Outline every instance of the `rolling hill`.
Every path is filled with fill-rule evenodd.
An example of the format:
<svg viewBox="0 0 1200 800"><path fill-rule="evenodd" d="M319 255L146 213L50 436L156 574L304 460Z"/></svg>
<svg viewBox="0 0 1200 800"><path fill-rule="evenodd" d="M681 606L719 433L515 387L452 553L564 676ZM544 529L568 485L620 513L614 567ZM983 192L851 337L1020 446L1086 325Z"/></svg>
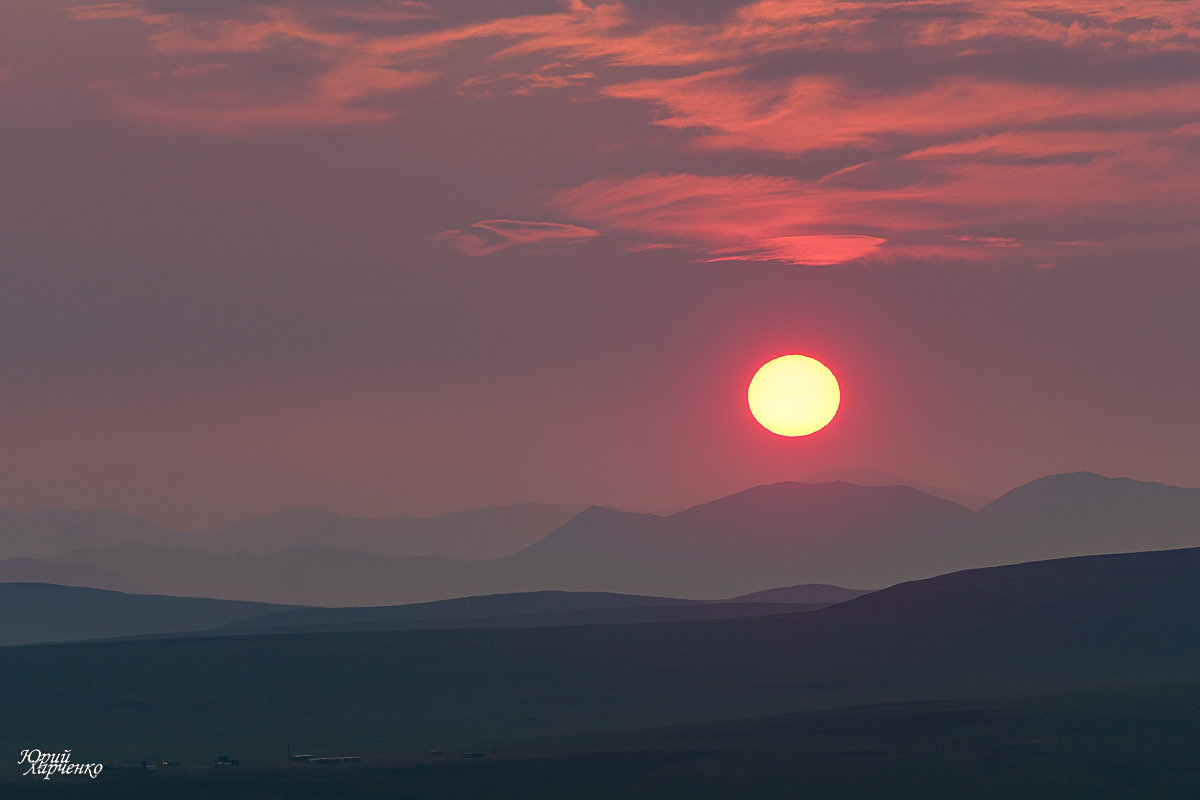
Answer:
<svg viewBox="0 0 1200 800"><path fill-rule="evenodd" d="M56 736L98 759L133 759L147 752L208 759L216 746L264 759L290 741L353 749L366 755L421 751L431 743L562 736L661 725L739 719L816 709L964 697L1003 697L1012 692L1054 692L1133 681L1200 679L1200 638L1187 634L1200 624L1200 548L1170 551L1085 557L959 572L897 586L811 613L697 622L495 629L314 633L27 646L0 649L0 667L7 721L0 746L20 748L14 735L43 742Z"/></svg>
<svg viewBox="0 0 1200 800"><path fill-rule="evenodd" d="M39 583L0 583L0 606L6 611L0 622L0 645L16 645L37 642L70 641L205 630L246 618L287 610L287 606L210 599L145 595Z"/></svg>
<svg viewBox="0 0 1200 800"><path fill-rule="evenodd" d="M716 602L605 593L547 591L470 597L408 605L335 608L316 608L199 598L126 593L41 583L0 583L0 604L8 612L0 620L0 646L140 636L223 635L237 633L585 625L729 618L813 610L826 607L835 601L821 598L857 596L861 593L830 586L784 588L775 599L733 599ZM789 602L784 596L799 596L807 599Z"/></svg>
<svg viewBox="0 0 1200 800"><path fill-rule="evenodd" d="M291 631L378 630L416 628L479 627L516 627L615 624L715 619L810 611L829 606L834 601L811 599L805 601L734 599L715 602L596 592L537 591L461 598L396 606L353 608L300 608L240 619L215 629L213 633L237 631ZM853 597L860 593L822 585L805 593L806 587L792 587L776 591L815 598L841 594Z"/></svg>

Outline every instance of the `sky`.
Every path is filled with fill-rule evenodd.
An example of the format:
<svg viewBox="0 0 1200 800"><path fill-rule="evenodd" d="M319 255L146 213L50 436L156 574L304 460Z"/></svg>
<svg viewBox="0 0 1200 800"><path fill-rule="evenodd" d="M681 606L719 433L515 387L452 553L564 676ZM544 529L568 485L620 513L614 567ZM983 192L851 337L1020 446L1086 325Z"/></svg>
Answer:
<svg viewBox="0 0 1200 800"><path fill-rule="evenodd" d="M445 2L162 0L99 3L5 0L0 18L0 508L112 508L195 530L296 506L362 516L429 515L526 499L662 511L829 469L875 469L989 497L1046 474L1081 470L1187 486L1200 486L1200 2L1141 0L1113 5L1072 0L963 2L449 0ZM746 409L746 385L762 362L792 352L819 358L839 376L843 405L830 427L808 437L782 438L761 429Z"/></svg>

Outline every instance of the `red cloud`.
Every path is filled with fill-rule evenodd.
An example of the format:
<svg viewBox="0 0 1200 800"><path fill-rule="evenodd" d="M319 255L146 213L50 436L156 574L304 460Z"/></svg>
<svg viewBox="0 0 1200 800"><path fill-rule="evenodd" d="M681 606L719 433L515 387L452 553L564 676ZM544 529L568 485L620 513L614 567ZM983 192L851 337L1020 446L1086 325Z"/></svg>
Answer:
<svg viewBox="0 0 1200 800"><path fill-rule="evenodd" d="M685 174L662 175L648 174L629 179L600 179L557 194L552 203L569 214L615 228L688 243L704 251L709 261L728 260L780 261L786 263L811 265L840 263L872 254L885 239L856 231L866 228L860 220L851 220L845 208L839 210L833 198L800 181L764 176L701 176Z"/></svg>
<svg viewBox="0 0 1200 800"><path fill-rule="evenodd" d="M722 152L722 175L648 173L631 177L599 177L550 196L550 207L588 224L645 237L631 246L673 246L697 250L710 259L773 260L799 264L836 263L882 252L962 256L1022 251L1046 258L1066 242L1137 240L1193 242L1200 154L1193 120L1200 118L1200 6L1168 0L1136 0L1106 9L1072 0L972 2L946 4L761 0L707 24L641 19L619 2L564 1L557 12L450 23L425 4L359 1L342 4L240 5L234 17L219 17L210 10L159 12L134 1L76 8L77 20L126 19L141 22L159 68L134 77L92 83L122 116L174 128L241 135L264 129L385 122L396 117L417 88L496 98L571 88L570 99L619 104L646 112L643 125L623 132L634 149L654 125L692 154L686 169L695 172L694 152ZM487 220L439 235L471 255L542 240L578 240L598 234L590 226ZM814 177L814 153L855 153L856 164L840 154L823 178ZM737 175L736 159L749 153L757 157L753 174ZM779 175L760 173L777 163Z"/></svg>
<svg viewBox="0 0 1200 800"><path fill-rule="evenodd" d="M768 261L799 265L824 266L845 263L873 254L886 240L878 237L858 235L799 235L767 238L749 246L716 249L707 261Z"/></svg>
<svg viewBox="0 0 1200 800"><path fill-rule="evenodd" d="M181 60L180 66L123 79L92 81L91 86L107 98L117 113L146 123L203 132L245 134L256 130L384 122L395 117L399 109L378 103L429 84L436 78L436 71L400 68L386 48L378 47L374 36L357 29L346 30L345 21L395 23L432 16L425 4L412 3L319 11L301 6L251 6L246 17L214 18L178 12L155 13L138 3L114 3L72 9L75 20L133 19L150 29L149 42L155 52Z"/></svg>
<svg viewBox="0 0 1200 800"><path fill-rule="evenodd" d="M1076 227L1094 234L1103 219L1109 221L1103 235L1110 243L1143 241L1149 236L1161 241L1194 241L1197 235L1188 220L1194 212L1195 157L1185 162L1171 147L1159 146L1059 162L953 161L941 180L889 186L848 185L839 179L848 169L814 182L767 176L703 176L691 174L655 174L595 180L556 194L551 203L561 211L598 225L700 249L711 260L774 260L797 264L833 264L860 258L880 250L919 256L986 257L1001 249L1044 258L1085 242L1068 234ZM909 160L920 168L939 164L933 153ZM1070 226L1052 221L1071 217Z"/></svg>
<svg viewBox="0 0 1200 800"><path fill-rule="evenodd" d="M981 132L1051 124L1068 113L1075 119L1090 117L1110 123L1168 110L1180 114L1200 114L1200 81L1157 90L1037 86L969 78L947 79L911 92L858 89L835 77L806 76L781 83L754 81L738 67L678 78L640 81L606 87L603 92L612 97L653 102L664 111L655 120L657 125L696 132L698 145L713 150L744 150L788 154L849 145L877 147L885 136L975 137Z"/></svg>

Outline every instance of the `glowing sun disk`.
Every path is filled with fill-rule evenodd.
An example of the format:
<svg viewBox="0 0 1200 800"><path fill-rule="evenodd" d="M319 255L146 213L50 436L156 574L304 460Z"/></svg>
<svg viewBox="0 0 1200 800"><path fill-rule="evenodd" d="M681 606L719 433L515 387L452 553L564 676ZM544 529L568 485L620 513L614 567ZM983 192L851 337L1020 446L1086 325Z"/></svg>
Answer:
<svg viewBox="0 0 1200 800"><path fill-rule="evenodd" d="M779 357L768 362L759 369L749 384L747 397L751 413L764 428L782 436L793 437L811 434L828 425L835 415L840 404L840 388L835 376L824 364L808 356L792 354Z"/></svg>

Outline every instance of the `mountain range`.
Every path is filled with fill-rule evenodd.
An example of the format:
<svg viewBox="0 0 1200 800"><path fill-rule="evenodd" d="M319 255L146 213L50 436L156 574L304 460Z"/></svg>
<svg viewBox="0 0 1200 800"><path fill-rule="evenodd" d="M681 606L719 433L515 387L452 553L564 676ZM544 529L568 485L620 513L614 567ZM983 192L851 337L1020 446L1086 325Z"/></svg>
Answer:
<svg viewBox="0 0 1200 800"><path fill-rule="evenodd" d="M154 535L153 523L130 522L131 538L114 545L120 534L119 517L107 513L96 530L60 530L52 536L57 553L35 557L30 533L15 535L6 528L19 514L0 519L0 542L24 542L26 555L0 560L0 578L11 581L41 581L156 594L195 596L307 606L383 606L471 596L548 590L719 599L786 585L824 583L869 590L962 569L1081 555L1200 546L1200 490L1080 473L1044 477L1017 488L976 510L908 486L862 486L844 481L821 483L789 482L756 487L669 515L643 514L597 507L508 507L459 516L460 542L485 537L492 524L513 552L491 557L460 558L438 553L411 554L412 535L401 545L390 541L383 525L366 530L321 512L289 512L258 528L249 523L215 534ZM430 531L455 529L446 517L424 523ZM534 519L521 541L515 532L526 517ZM196 548L196 536L209 536L209 550ZM435 549L436 534L428 533L424 550ZM247 546L234 553L240 531ZM61 549L88 540L93 546Z"/></svg>
<svg viewBox="0 0 1200 800"><path fill-rule="evenodd" d="M0 559L20 557L47 559L81 549L112 548L132 541L163 547L186 548L217 554L267 554L291 547L334 547L399 557L438 556L466 559L488 559L512 554L544 537L582 510L584 505L560 505L519 502L505 506L471 509L431 518L398 517L385 519L343 517L327 511L295 508L235 523L219 530L199 533L167 529L147 519L109 510L93 511L45 510L29 515L0 509Z"/></svg>

